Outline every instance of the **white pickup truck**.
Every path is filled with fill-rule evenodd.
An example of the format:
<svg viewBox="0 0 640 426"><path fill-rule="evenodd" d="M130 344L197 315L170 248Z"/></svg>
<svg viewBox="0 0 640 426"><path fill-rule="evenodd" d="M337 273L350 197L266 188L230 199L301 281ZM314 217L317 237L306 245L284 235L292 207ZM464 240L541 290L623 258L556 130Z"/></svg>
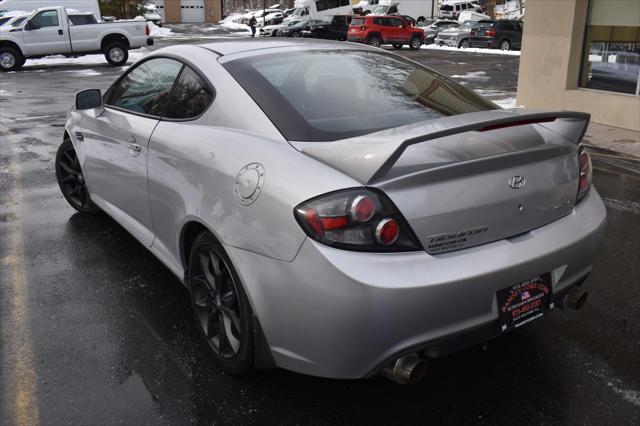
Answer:
<svg viewBox="0 0 640 426"><path fill-rule="evenodd" d="M70 20L65 8L60 6L37 9L20 27L0 27L0 71L13 71L19 69L27 59L59 54L70 56L77 56L88 54L103 53L107 61L114 66L124 65L128 59L128 50L139 48L146 45L153 45L153 40L149 35L149 30L146 21L120 21L111 23L75 24Z"/></svg>

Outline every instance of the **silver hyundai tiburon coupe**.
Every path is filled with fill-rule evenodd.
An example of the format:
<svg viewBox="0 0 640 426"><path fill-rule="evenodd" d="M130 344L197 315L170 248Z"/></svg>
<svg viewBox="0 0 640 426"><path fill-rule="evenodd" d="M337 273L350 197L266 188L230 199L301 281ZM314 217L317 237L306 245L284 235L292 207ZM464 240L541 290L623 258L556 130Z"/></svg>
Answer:
<svg viewBox="0 0 640 426"><path fill-rule="evenodd" d="M605 207L592 184L591 160L580 144L590 117L579 112L502 109L470 90L417 63L376 48L335 42L246 40L170 47L153 52L126 71L104 94L94 88L77 94L56 159L56 175L64 197L79 212L107 212L159 259L189 288L196 322L217 364L225 371L237 375L253 368L280 367L301 373L332 378L361 378L383 373L401 384L421 379L428 360L479 344L537 319L556 307L580 307L588 295L582 288L605 230Z"/></svg>

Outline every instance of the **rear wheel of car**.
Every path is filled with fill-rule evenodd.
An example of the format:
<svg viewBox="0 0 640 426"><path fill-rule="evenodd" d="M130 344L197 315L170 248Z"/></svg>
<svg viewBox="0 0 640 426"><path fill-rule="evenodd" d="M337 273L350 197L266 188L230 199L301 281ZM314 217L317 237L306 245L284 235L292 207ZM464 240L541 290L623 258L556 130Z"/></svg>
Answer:
<svg viewBox="0 0 640 426"><path fill-rule="evenodd" d="M83 173L76 153L73 145L70 139L66 138L58 149L55 161L55 169L57 181L64 197L71 206L78 211L84 213L94 213L100 210L91 200L90 195L85 182Z"/></svg>
<svg viewBox="0 0 640 426"><path fill-rule="evenodd" d="M300 33L297 31L293 31L295 32L292 32L290 36L294 38L298 38L300 37Z"/></svg>
<svg viewBox="0 0 640 426"><path fill-rule="evenodd" d="M464 39L462 40L461 40L458 46L458 48L463 48L465 49L470 47L470 43L468 39Z"/></svg>
<svg viewBox="0 0 640 426"><path fill-rule="evenodd" d="M121 43L112 43L105 47L104 52L105 57L108 62L113 66L120 66L125 65L128 59L128 51L125 45Z"/></svg>
<svg viewBox="0 0 640 426"><path fill-rule="evenodd" d="M393 44L393 48L397 50L402 48L402 44Z"/></svg>
<svg viewBox="0 0 640 426"><path fill-rule="evenodd" d="M507 51L511 49L511 45L510 41L505 39L500 42L499 47L502 50Z"/></svg>
<svg viewBox="0 0 640 426"><path fill-rule="evenodd" d="M321 39L325 39L326 37L326 36L325 32L321 30L317 30L312 33L312 37L314 38Z"/></svg>
<svg viewBox="0 0 640 426"><path fill-rule="evenodd" d="M25 62L25 58L15 49L11 47L0 47L0 71L8 72L9 71L14 71L20 68Z"/></svg>
<svg viewBox="0 0 640 426"><path fill-rule="evenodd" d="M378 47L380 46L382 42L379 36L375 35L373 35L369 37L367 41L367 44L374 47Z"/></svg>
<svg viewBox="0 0 640 426"><path fill-rule="evenodd" d="M220 243L209 232L203 232L196 239L191 248L188 273L188 283L190 290L192 307L198 329L205 339L217 365L225 372L236 375L246 373L254 367L254 345L251 309L237 274Z"/></svg>
<svg viewBox="0 0 640 426"><path fill-rule="evenodd" d="M422 44L422 42L419 36L415 35L411 38L409 45L410 48L414 50L419 49Z"/></svg>

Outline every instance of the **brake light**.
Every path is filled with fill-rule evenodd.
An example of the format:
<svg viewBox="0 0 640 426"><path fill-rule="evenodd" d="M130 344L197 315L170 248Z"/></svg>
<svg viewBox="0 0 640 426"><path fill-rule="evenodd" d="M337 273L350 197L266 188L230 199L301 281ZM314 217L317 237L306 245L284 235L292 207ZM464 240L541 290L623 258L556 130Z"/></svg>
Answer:
<svg viewBox="0 0 640 426"><path fill-rule="evenodd" d="M150 29L148 23L145 27L145 35L148 36L150 35Z"/></svg>
<svg viewBox="0 0 640 426"><path fill-rule="evenodd" d="M361 188L339 191L318 197L301 204L295 208L294 214L299 224L309 237L321 243L334 247L360 251L385 252L415 251L420 250L420 245L407 223L389 199L383 193L373 190Z"/></svg>
<svg viewBox="0 0 640 426"><path fill-rule="evenodd" d="M592 183L592 175L593 175L591 159L585 147L581 145L578 151L578 161L580 174L578 184L578 191L576 200L576 204L580 202L588 193L591 187Z"/></svg>
<svg viewBox="0 0 640 426"><path fill-rule="evenodd" d="M485 35L488 36L494 36L496 35L496 31L493 29L488 29L490 30L485 30Z"/></svg>

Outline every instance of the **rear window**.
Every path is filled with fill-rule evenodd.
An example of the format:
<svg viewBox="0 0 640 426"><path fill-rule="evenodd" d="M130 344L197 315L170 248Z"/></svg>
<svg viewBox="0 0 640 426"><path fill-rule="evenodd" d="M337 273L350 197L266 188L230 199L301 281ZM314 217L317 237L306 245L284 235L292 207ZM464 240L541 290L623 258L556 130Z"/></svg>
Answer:
<svg viewBox="0 0 640 426"><path fill-rule="evenodd" d="M93 15L69 15L69 18L73 25L84 25L93 24L97 23L97 21Z"/></svg>
<svg viewBox="0 0 640 426"><path fill-rule="evenodd" d="M450 115L496 109L496 105L441 75L416 63L386 53L344 50L313 50L305 52L267 54L240 59L225 63L224 66L256 102L288 141L329 141L353 137L403 125Z"/></svg>
<svg viewBox="0 0 640 426"><path fill-rule="evenodd" d="M351 25L357 26L361 26L364 25L365 21L365 19L363 18L353 18L351 22Z"/></svg>

